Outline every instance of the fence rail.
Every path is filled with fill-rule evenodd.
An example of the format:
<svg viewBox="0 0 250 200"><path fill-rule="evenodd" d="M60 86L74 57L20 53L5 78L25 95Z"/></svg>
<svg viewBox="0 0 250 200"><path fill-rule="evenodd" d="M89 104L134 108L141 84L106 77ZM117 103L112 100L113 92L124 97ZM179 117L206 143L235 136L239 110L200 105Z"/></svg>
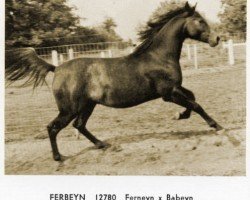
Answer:
<svg viewBox="0 0 250 200"><path fill-rule="evenodd" d="M181 63L183 67L188 67L192 66L197 69L201 67L207 67L216 65L220 64L224 65L226 64L233 65L240 62L245 62L246 48L246 43L242 42L238 43L234 43L231 39L227 41L222 43L216 47L212 48L207 44L201 43L184 43L182 51L181 59ZM75 58L84 57L97 57L108 58L124 56L129 54L133 52L134 47L128 43L124 42L108 42L104 43L100 43L78 44L58 46L41 48L36 48L36 51L40 57L57 66L64 62Z"/></svg>
<svg viewBox="0 0 250 200"><path fill-rule="evenodd" d="M232 65L246 61L246 43L243 41L234 42L231 38L230 40L221 42L218 46L211 48L208 44L189 41L185 42L183 46L180 60L182 67L193 67L196 69L204 67L209 67L219 65ZM77 44L57 46L37 48L34 48L39 56L48 62L53 64L57 66L61 64L66 61L76 58L83 57L95 57L108 58L119 57L127 55L133 52L134 48L136 48L129 43L125 42L106 42L102 43L97 43Z"/></svg>
<svg viewBox="0 0 250 200"><path fill-rule="evenodd" d="M67 45L57 46L47 47L37 48L35 49L39 56L43 58L49 62L51 62L54 64L61 64L61 63L74 58L83 57L117 57L128 54L132 51L132 48L130 44L126 42L104 42L102 43L97 43L77 44Z"/></svg>

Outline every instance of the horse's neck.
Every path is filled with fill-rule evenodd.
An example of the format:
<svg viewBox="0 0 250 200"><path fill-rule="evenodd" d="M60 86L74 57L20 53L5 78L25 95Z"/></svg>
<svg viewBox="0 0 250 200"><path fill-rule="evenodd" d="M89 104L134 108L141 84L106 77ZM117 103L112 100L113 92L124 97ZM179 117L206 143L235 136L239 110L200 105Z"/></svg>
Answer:
<svg viewBox="0 0 250 200"><path fill-rule="evenodd" d="M184 21L184 19L180 19L178 20L174 20L167 25L159 32L158 37L155 38L153 42L154 44L152 48L150 53L153 54L157 55L157 59L166 62L170 60L179 63L179 61L181 53L183 43L185 39L183 31Z"/></svg>

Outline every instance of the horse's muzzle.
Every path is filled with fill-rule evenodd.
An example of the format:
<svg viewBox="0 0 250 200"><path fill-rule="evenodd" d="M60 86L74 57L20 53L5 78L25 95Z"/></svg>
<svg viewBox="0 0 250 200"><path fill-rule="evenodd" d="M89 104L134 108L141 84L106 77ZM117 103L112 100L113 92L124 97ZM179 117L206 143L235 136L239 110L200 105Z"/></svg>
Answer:
<svg viewBox="0 0 250 200"><path fill-rule="evenodd" d="M212 32L205 32L200 35L200 40L203 42L207 43L212 47L214 47L218 45L220 40L220 37L215 34Z"/></svg>
<svg viewBox="0 0 250 200"><path fill-rule="evenodd" d="M208 41L209 45L212 47L214 47L218 45L219 44L220 38L221 37L210 34Z"/></svg>

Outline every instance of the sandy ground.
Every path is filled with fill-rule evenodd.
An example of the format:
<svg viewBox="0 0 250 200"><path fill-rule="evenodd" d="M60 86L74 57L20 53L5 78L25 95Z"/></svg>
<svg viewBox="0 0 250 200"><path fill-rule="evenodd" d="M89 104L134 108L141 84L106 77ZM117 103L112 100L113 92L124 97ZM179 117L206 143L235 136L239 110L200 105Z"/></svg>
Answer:
<svg viewBox="0 0 250 200"><path fill-rule="evenodd" d="M220 134L209 128L206 124L197 114L193 114L190 119L178 121L172 119L175 113L184 109L176 105L164 102L160 99L142 104L136 107L127 109L114 109L101 106L97 106L88 124L88 128L100 139L108 142L112 146L105 150L95 149L91 143L82 135L78 141L74 135L74 130L71 125L60 133L58 139L59 149L63 156L63 162L53 162L50 146L45 127L57 114L56 107L50 89L43 87L32 95L29 88L20 89L13 86L6 89L6 123L5 146L5 174L66 174L89 175L174 175L187 176L191 175L222 176L245 176L245 117L246 113L245 90L245 68L243 64L233 67L224 67L212 69L192 70L184 71L184 86L192 90L196 96L197 100L209 114L215 118L226 130Z"/></svg>

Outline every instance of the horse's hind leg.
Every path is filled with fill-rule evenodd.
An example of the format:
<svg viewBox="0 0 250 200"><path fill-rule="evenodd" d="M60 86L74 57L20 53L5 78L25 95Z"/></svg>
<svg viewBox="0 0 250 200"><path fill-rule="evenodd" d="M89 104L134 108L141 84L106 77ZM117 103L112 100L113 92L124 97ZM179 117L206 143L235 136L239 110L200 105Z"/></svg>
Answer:
<svg viewBox="0 0 250 200"><path fill-rule="evenodd" d="M209 126L214 128L218 131L222 129L223 129L216 121L209 116L199 104L192 100L188 98L188 96L182 88L183 87L174 87L171 96L171 101L186 108L194 111L197 113L207 122Z"/></svg>
<svg viewBox="0 0 250 200"><path fill-rule="evenodd" d="M93 143L94 143L97 148L103 148L107 147L108 144L105 143L99 140L87 130L86 125L87 122L94 109L96 105L94 102L88 102L81 110L79 113L79 114L73 124L74 127L87 138Z"/></svg>
<svg viewBox="0 0 250 200"><path fill-rule="evenodd" d="M59 153L56 139L57 135L61 129L62 130L65 127L73 120L75 116L73 114L60 112L59 114L47 127L48 132L51 144L53 155L54 160L58 161L62 160L61 159L60 153Z"/></svg>

